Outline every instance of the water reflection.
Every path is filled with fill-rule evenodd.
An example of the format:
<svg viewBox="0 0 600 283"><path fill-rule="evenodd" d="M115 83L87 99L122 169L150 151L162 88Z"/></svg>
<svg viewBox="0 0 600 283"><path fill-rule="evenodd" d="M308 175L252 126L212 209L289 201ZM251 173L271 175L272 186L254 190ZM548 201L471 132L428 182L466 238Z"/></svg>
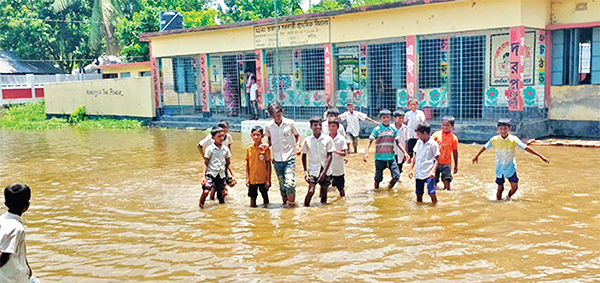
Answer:
<svg viewBox="0 0 600 283"><path fill-rule="evenodd" d="M371 190L374 163L363 164L360 155L351 155L347 171L348 197L340 200L336 191L331 193L330 204L322 206L316 202L309 208L282 209L276 183L269 193L273 203L269 209L253 209L248 207L247 189L241 186L233 188L225 206L209 201L206 210L197 210L201 164L195 144L203 134L193 131L162 131L157 129L124 131L63 129L37 132L0 131L0 180L2 184L19 181L28 183L34 190L32 209L26 214L29 260L36 275L46 282L112 282L291 281L351 282L360 281L562 281L568 279L598 281L600 270L600 198L596 191L600 183L597 177L600 151L586 148L537 148L553 162L546 166L533 156L518 151L520 189L511 202L496 203L492 152L485 153L476 167L466 162L480 147L473 145L460 145L461 171L456 177L451 192L439 192L440 203L435 207L415 204L414 183L403 175L401 184L392 190ZM233 171L242 178L244 170L244 145L250 142L235 134ZM298 173L299 196L304 197L306 184Z"/></svg>

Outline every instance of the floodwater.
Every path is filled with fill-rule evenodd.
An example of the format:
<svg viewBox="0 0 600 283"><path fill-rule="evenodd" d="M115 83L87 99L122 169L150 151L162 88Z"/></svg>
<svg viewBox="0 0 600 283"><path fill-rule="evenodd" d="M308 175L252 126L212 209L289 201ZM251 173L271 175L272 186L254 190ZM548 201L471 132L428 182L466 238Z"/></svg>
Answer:
<svg viewBox="0 0 600 283"><path fill-rule="evenodd" d="M0 131L0 185L23 181L33 188L32 206L26 215L28 258L35 275L44 282L349 282L409 281L414 282L516 282L565 281L590 282L600 280L600 177L600 150L584 148L536 147L553 162L548 165L520 150L517 155L521 189L510 202L495 202L494 154L486 151L477 165L470 164L470 158L480 149L479 145L460 144L460 172L455 177L453 191L437 193L440 203L436 206L415 204L414 183L403 174L400 185L391 190L373 191L372 186L374 162L363 163L361 154L350 156L347 168L347 198L342 200L332 190L328 205L321 206L315 196L311 208L283 209L276 184L269 194L273 204L269 209L248 207L249 201L244 183L244 148L249 141L234 133L233 169L240 181L222 206L208 200L206 209L198 210L201 164L195 144L205 134L195 131L146 129L129 131L64 129L34 132ZM306 185L298 173L298 200L304 199ZM297 171L301 171L299 157Z"/></svg>

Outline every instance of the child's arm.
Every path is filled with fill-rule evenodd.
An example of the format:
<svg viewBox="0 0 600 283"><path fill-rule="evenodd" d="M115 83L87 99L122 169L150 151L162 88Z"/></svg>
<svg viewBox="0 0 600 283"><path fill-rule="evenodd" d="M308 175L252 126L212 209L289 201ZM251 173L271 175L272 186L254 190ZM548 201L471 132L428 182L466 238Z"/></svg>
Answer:
<svg viewBox="0 0 600 283"><path fill-rule="evenodd" d="M454 174L458 173L458 150L456 149L457 150L453 150L454 167Z"/></svg>
<svg viewBox="0 0 600 283"><path fill-rule="evenodd" d="M435 175L437 168L439 164L439 155L437 155L434 160L435 160L433 167L430 172L428 178L432 178L436 176Z"/></svg>
<svg viewBox="0 0 600 283"><path fill-rule="evenodd" d="M415 164L416 162L411 162L411 167L409 172L408 175L409 178L412 179L414 175L414 170ZM413 155L412 160L414 161L416 156L416 153L413 153Z"/></svg>
<svg viewBox="0 0 600 283"><path fill-rule="evenodd" d="M381 124L377 121L367 116L365 119L370 122L376 125L377 125Z"/></svg>
<svg viewBox="0 0 600 283"><path fill-rule="evenodd" d="M250 172L250 168L248 159L246 159L246 186L249 187L250 185L249 180Z"/></svg>
<svg viewBox="0 0 600 283"><path fill-rule="evenodd" d="M198 142L197 147L202 158L204 159L204 151L202 146L201 146Z"/></svg>
<svg viewBox="0 0 600 283"><path fill-rule="evenodd" d="M209 161L209 158L205 158L204 167L203 165L202 181L204 183L206 179L207 169Z"/></svg>
<svg viewBox="0 0 600 283"><path fill-rule="evenodd" d="M317 181L317 183L319 183L324 179L327 174L327 172L330 166L332 159L332 153L330 152L327 153L327 158L325 163L325 167L323 169L323 173L322 171Z"/></svg>
<svg viewBox="0 0 600 283"><path fill-rule="evenodd" d="M478 163L478 157L487 149L484 147L482 147L475 157L472 159L472 163Z"/></svg>
<svg viewBox="0 0 600 283"><path fill-rule="evenodd" d="M267 189L271 187L271 160L267 160L266 163L266 168L268 175L267 182L266 180L265 186Z"/></svg>
<svg viewBox="0 0 600 283"><path fill-rule="evenodd" d="M397 145L403 153L404 154L404 158L403 161L405 161L409 159L410 159L410 157L405 149L405 148L401 142L400 139L396 139L395 141L397 144Z"/></svg>
<svg viewBox="0 0 600 283"><path fill-rule="evenodd" d="M540 158L543 162L547 163L551 163L550 162L546 157L529 147L528 146L525 150L525 151L534 155Z"/></svg>
<svg viewBox="0 0 600 283"><path fill-rule="evenodd" d="M307 169L307 160L306 158L307 154L305 153L303 153L301 158L302 162L303 169L304 173L304 179L307 180L309 175Z"/></svg>
<svg viewBox="0 0 600 283"><path fill-rule="evenodd" d="M230 176L234 181L235 179L235 178L233 174L233 172L230 167L230 157L227 157L226 160L226 170L230 172Z"/></svg>
<svg viewBox="0 0 600 283"><path fill-rule="evenodd" d="M343 157L345 157L347 153L346 154L346 150L335 150L334 153Z"/></svg>
<svg viewBox="0 0 600 283"><path fill-rule="evenodd" d="M365 162L367 162L368 156L368 152L371 145L373 141L374 140L369 140L369 141L366 146L365 153L363 160Z"/></svg>

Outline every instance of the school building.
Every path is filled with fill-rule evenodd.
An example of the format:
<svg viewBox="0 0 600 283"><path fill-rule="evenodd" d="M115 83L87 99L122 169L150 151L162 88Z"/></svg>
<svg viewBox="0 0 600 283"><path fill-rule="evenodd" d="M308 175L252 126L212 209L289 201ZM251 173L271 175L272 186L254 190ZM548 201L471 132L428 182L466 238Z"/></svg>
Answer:
<svg viewBox="0 0 600 283"><path fill-rule="evenodd" d="M153 102L158 118L196 115L202 117L226 117L241 120L249 116L246 71L255 74L259 87L259 108L264 109L270 101L281 101L289 118L304 119L321 114L329 106L344 107L347 102L352 102L362 111L374 116L382 109L404 109L409 98L416 98L433 124L439 123L442 116L449 115L456 117L458 131L466 140L486 140L499 118L511 118L519 135L532 138L548 136L600 137L600 0L406 0L399 2L320 13L282 17L278 19L269 19L197 28L172 30L140 35L140 40L150 42L151 56L150 66Z"/></svg>

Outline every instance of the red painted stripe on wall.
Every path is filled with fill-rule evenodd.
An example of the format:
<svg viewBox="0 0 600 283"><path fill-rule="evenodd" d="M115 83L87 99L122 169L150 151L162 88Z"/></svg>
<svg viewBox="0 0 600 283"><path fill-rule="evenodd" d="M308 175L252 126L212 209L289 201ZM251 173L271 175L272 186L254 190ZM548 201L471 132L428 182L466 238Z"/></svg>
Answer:
<svg viewBox="0 0 600 283"><path fill-rule="evenodd" d="M35 94L36 98L43 98L44 96L44 88L36 88L35 90Z"/></svg>
<svg viewBox="0 0 600 283"><path fill-rule="evenodd" d="M32 98L31 91L30 87L26 89L2 89L2 98L5 99L23 99Z"/></svg>

